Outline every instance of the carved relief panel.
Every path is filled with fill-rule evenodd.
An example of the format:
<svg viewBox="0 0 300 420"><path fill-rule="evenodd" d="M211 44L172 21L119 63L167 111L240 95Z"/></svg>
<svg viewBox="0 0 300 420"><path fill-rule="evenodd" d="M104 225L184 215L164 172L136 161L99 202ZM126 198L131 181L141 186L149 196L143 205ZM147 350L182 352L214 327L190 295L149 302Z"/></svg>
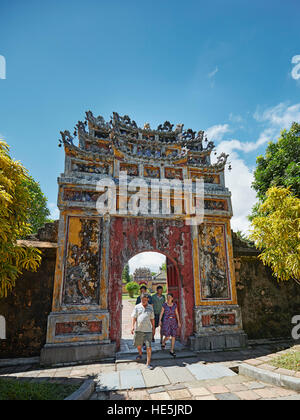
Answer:
<svg viewBox="0 0 300 420"><path fill-rule="evenodd" d="M63 300L63 304L70 305L97 305L99 301L100 262L101 240L101 219L73 217L68 217L68 226L64 277Z"/></svg>
<svg viewBox="0 0 300 420"><path fill-rule="evenodd" d="M231 296L230 273L229 273L225 226L226 225L213 223L205 223L199 227L199 259L201 282L201 300L230 300Z"/></svg>

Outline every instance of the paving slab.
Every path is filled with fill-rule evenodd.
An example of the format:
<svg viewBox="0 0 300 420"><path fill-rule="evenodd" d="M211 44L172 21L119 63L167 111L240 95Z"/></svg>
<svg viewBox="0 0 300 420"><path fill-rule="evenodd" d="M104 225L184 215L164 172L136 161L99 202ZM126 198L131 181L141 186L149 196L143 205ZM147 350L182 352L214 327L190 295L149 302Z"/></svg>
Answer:
<svg viewBox="0 0 300 420"><path fill-rule="evenodd" d="M168 393L173 400L191 399L191 395L188 390L189 389L183 389L179 390L169 390Z"/></svg>
<svg viewBox="0 0 300 420"><path fill-rule="evenodd" d="M165 374L166 374L170 382L170 383L174 384L183 382L187 382L195 380L195 379L189 370L185 367L182 367L174 366L172 367L164 367L163 370Z"/></svg>
<svg viewBox="0 0 300 420"><path fill-rule="evenodd" d="M97 379L97 391L111 391L120 389L120 373L118 372L112 372L110 373L104 373L99 375Z"/></svg>
<svg viewBox="0 0 300 420"><path fill-rule="evenodd" d="M174 384L166 385L165 388L167 391L179 390L187 388L185 384L183 383L177 383L179 384Z"/></svg>
<svg viewBox="0 0 300 420"><path fill-rule="evenodd" d="M225 400L223 401L230 400L240 400L240 398L236 395L232 393L225 393L221 394L214 394L214 395L217 399L218 400Z"/></svg>
<svg viewBox="0 0 300 420"><path fill-rule="evenodd" d="M208 366L200 364L191 364L193 365L188 365L187 368L196 379L199 380L215 379L217 377L216 376L213 371L211 371L208 367Z"/></svg>
<svg viewBox="0 0 300 420"><path fill-rule="evenodd" d="M209 370L215 374L216 376L216 378L227 377L233 377L237 376L237 372L236 374L234 371L227 367L222 365L223 364L211 364L207 366Z"/></svg>
<svg viewBox="0 0 300 420"><path fill-rule="evenodd" d="M226 367L219 364L204 365L202 364L194 364L187 366L187 368L196 378L198 380L215 379L225 377L233 376L237 376L237 374L235 373L230 369Z"/></svg>
<svg viewBox="0 0 300 420"><path fill-rule="evenodd" d="M147 388L157 387L170 384L170 382L168 378L162 368L157 367L153 370L144 369L142 372L143 377Z"/></svg>
<svg viewBox="0 0 300 420"><path fill-rule="evenodd" d="M150 389L148 391L149 394L153 394L165 392L165 388L162 386L160 387L158 387Z"/></svg>
<svg viewBox="0 0 300 420"><path fill-rule="evenodd" d="M134 369L136 370L132 370L120 371L120 389L124 390L127 389L134 389L145 388L146 386L142 373L140 369Z"/></svg>

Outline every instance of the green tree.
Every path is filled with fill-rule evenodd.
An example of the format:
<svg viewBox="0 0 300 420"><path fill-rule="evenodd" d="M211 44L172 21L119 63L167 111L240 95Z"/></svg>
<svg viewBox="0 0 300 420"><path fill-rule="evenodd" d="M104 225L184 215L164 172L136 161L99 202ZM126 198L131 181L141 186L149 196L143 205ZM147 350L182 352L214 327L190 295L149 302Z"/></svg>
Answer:
<svg viewBox="0 0 300 420"><path fill-rule="evenodd" d="M139 290L139 285L135 282L130 282L126 284L126 289L128 292L130 297L133 298L135 294L138 294Z"/></svg>
<svg viewBox="0 0 300 420"><path fill-rule="evenodd" d="M252 220L252 229L249 237L254 241L256 247L262 251L259 257L265 265L270 266L274 274L278 280L285 281L291 279L299 282L300 276L300 199L291 193L291 188L287 188L271 187L266 193L266 199L259 207L256 215Z"/></svg>
<svg viewBox="0 0 300 420"><path fill-rule="evenodd" d="M289 131L283 130L277 142L269 142L264 156L258 156L256 161L257 165L254 174L254 181L251 186L256 190L259 202L253 207L250 220L257 215L260 205L264 202L268 189L273 186L289 188L291 192L300 198L300 124L295 122L294 122Z"/></svg>
<svg viewBox="0 0 300 420"><path fill-rule="evenodd" d="M130 265L126 264L123 270L122 275L122 280L127 283L129 283L131 279L130 277L129 270L129 266Z"/></svg>
<svg viewBox="0 0 300 420"><path fill-rule="evenodd" d="M161 267L160 268L161 271L166 272L167 272L167 268L166 263L163 263Z"/></svg>
<svg viewBox="0 0 300 420"><path fill-rule="evenodd" d="M26 183L29 177L26 169L22 166L20 162L14 161L9 154L9 146L4 141L0 141L0 297L5 297L10 290L14 287L16 280L21 273L23 269L36 271L41 261L40 251L34 248L22 246L18 245L17 240L31 233L31 228L28 222L28 208L30 207L31 197L28 189Z"/></svg>
<svg viewBox="0 0 300 420"><path fill-rule="evenodd" d="M45 223L50 221L49 217L51 213L47 207L47 199L43 193L41 189L40 184L34 180L30 175L24 181L24 185L28 190L30 197L30 205L27 211L28 218L28 222L31 228L33 234L37 233L38 229L44 225Z"/></svg>

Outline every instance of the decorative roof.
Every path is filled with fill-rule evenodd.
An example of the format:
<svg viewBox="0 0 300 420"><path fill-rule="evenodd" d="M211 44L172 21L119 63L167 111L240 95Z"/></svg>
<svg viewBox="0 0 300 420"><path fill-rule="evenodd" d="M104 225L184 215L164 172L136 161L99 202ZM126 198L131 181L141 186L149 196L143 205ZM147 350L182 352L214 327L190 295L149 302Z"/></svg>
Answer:
<svg viewBox="0 0 300 420"><path fill-rule="evenodd" d="M78 121L75 128L73 135L67 130L60 132L61 138L59 141L59 146L64 145L67 150L76 153L88 155L92 154L105 157L106 159L110 156L120 160L151 161L163 162L175 165L209 168L213 170L223 170L227 162L228 154L222 153L217 159L216 164L211 164L210 156L215 147L213 141L208 141L203 130L197 132L190 129L184 130L184 124L177 124L176 127L168 121L160 125L155 129L151 129L150 124L145 122L143 128L139 128L134 120L131 120L128 115L121 116L117 113L113 112L110 122L106 122L102 116L95 117L91 111L87 111L85 121ZM79 146L74 145L76 137L78 140Z"/></svg>

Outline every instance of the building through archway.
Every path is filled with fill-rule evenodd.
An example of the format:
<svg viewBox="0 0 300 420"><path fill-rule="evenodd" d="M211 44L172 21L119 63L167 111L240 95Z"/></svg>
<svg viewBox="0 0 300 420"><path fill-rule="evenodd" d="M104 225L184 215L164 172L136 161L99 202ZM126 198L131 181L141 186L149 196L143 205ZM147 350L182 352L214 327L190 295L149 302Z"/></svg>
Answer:
<svg viewBox="0 0 300 420"><path fill-rule="evenodd" d="M225 187L224 170L228 157L223 152L213 164L210 157L215 144L206 140L203 131L183 130L183 124L179 124L174 128L168 121L153 131L147 123L141 128L127 116L121 117L115 112L110 122L105 122L101 116L96 117L89 111L84 122L78 122L73 136L67 131L61 133L65 154L65 170L58 180L59 187L58 204L60 211L57 257L52 310L48 319L47 342L41 353L41 363L57 363L100 359L110 357L118 350L120 343L120 322L122 279L122 269L129 259L138 253L148 251L159 252L167 256L169 285L173 290L179 302L183 324L180 339L193 349L204 350L240 347L246 343L246 337L243 331L240 309L237 304L230 222L232 214L230 191Z"/></svg>

